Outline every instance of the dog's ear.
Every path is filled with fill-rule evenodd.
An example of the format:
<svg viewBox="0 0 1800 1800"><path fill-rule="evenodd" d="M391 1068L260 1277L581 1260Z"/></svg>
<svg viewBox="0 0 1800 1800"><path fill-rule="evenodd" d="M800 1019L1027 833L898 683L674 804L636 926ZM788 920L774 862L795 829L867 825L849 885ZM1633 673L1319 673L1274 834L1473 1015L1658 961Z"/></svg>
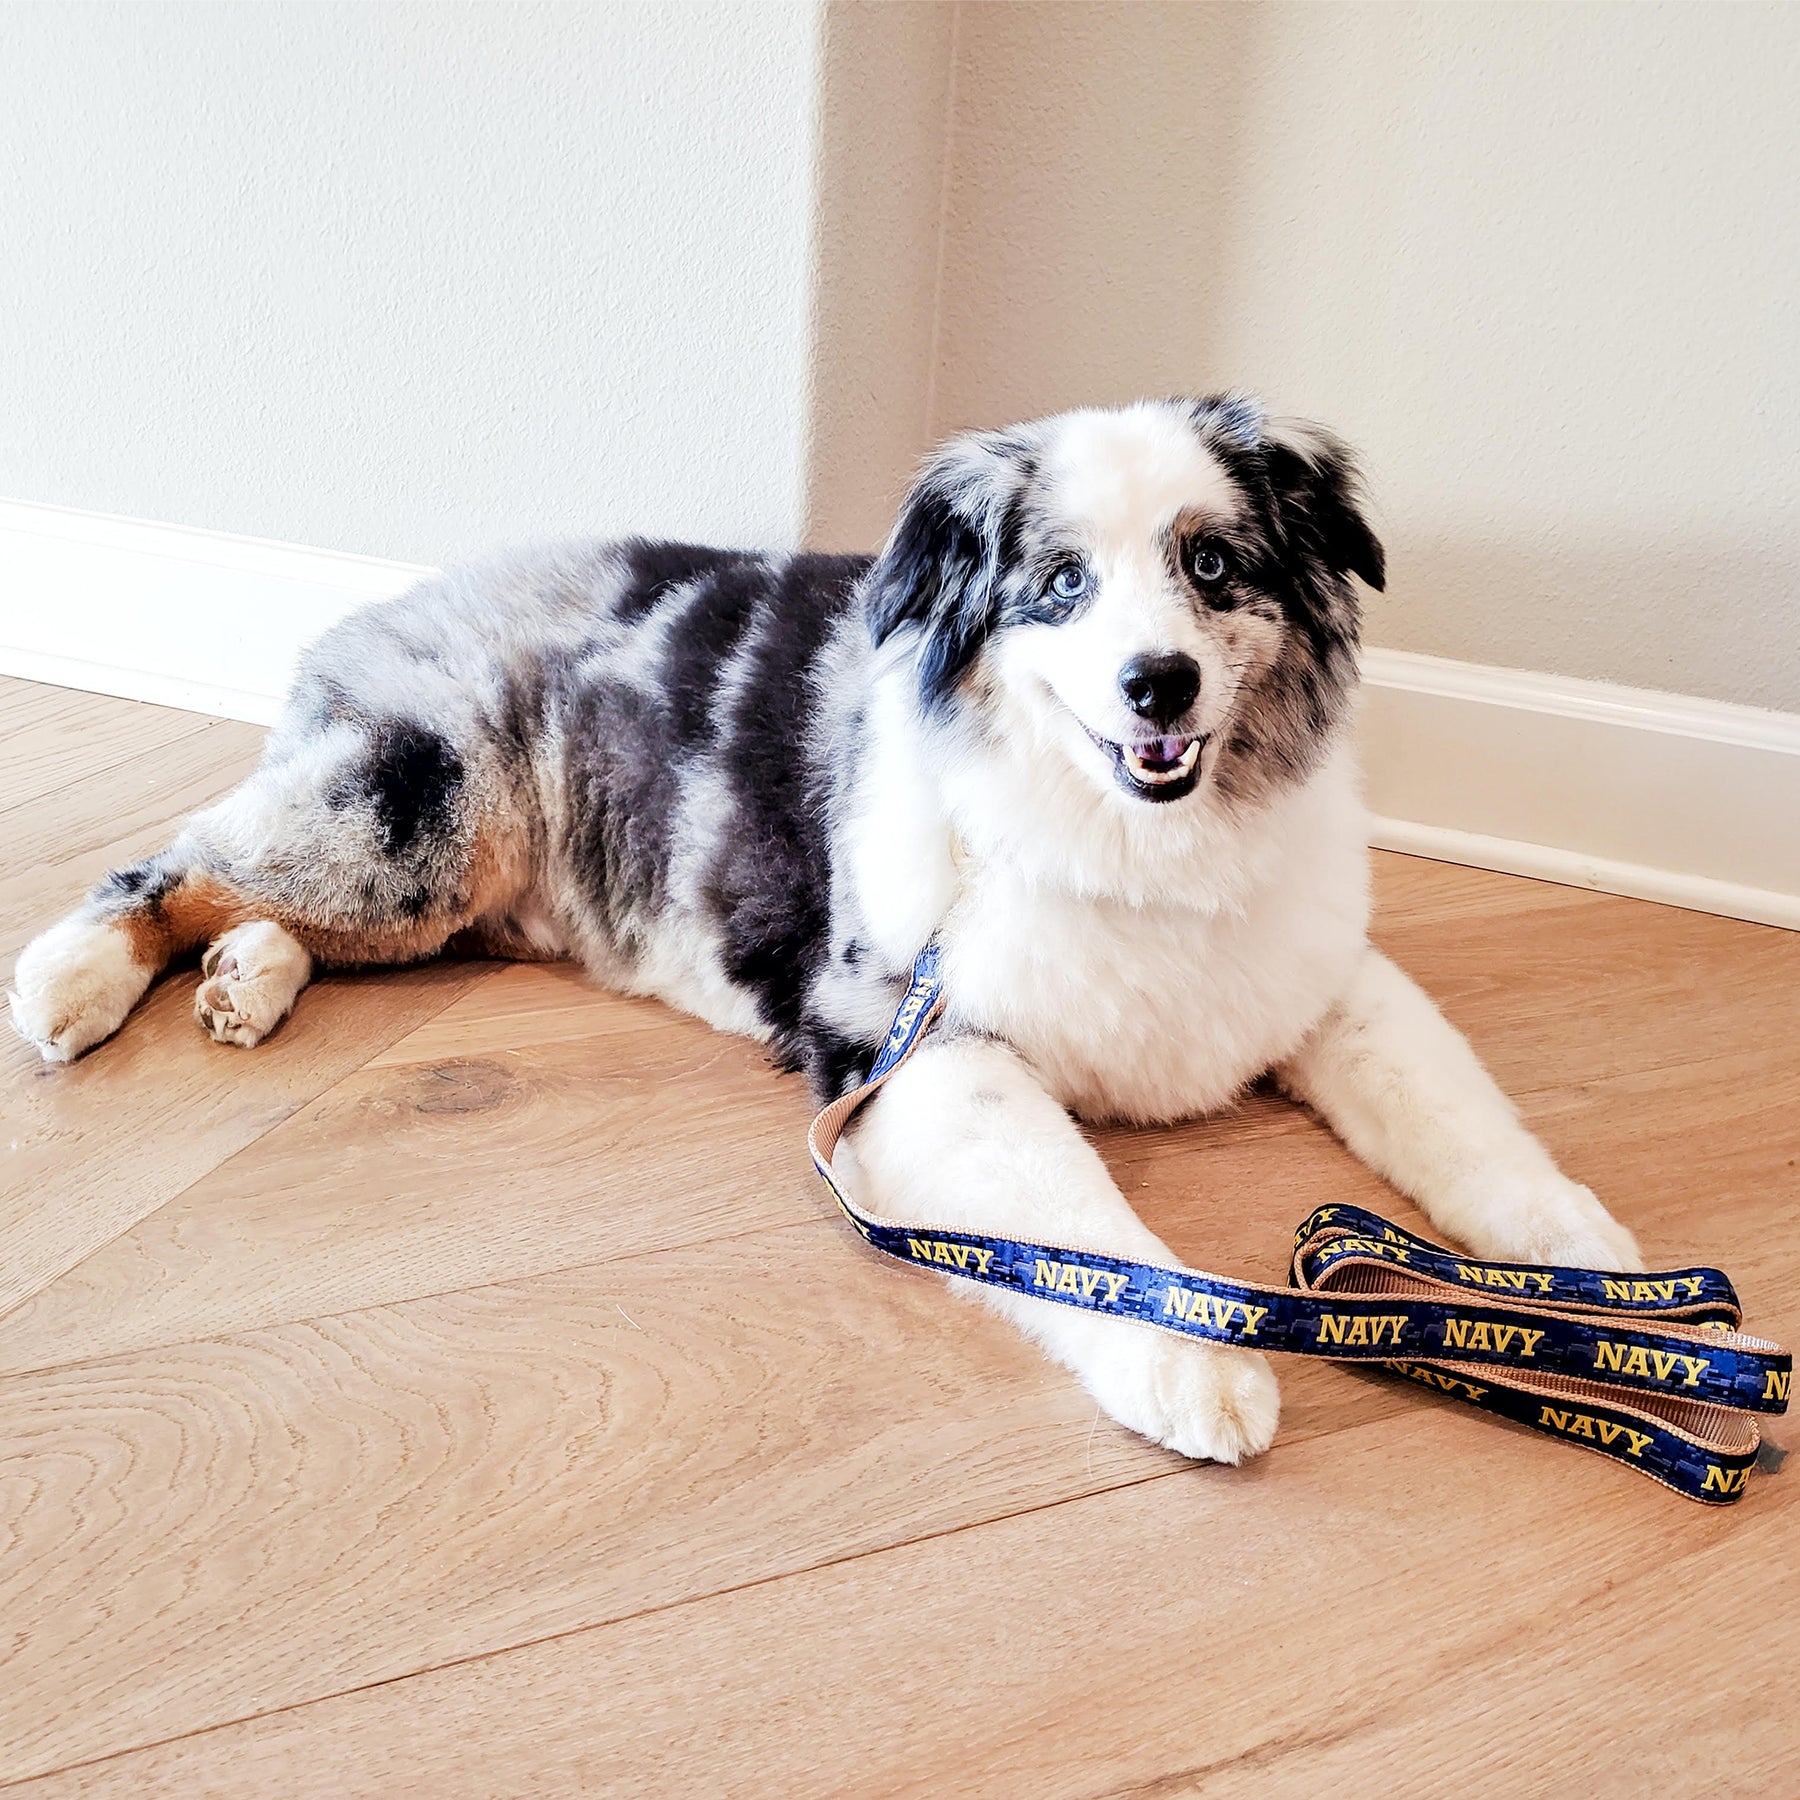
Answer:
<svg viewBox="0 0 1800 1800"><path fill-rule="evenodd" d="M1385 587L1385 553L1363 514L1362 489L1351 453L1339 440L1319 427L1286 421L1269 429L1262 439L1262 453L1274 503L1290 551L1317 562L1336 575L1355 574L1377 592Z"/></svg>
<svg viewBox="0 0 1800 1800"><path fill-rule="evenodd" d="M998 438L975 434L946 445L927 462L909 494L892 531L865 584L865 606L871 636L877 648L904 627L918 631L917 670L920 699L927 712L945 707L997 621L1003 517L1020 478L1020 469Z"/></svg>

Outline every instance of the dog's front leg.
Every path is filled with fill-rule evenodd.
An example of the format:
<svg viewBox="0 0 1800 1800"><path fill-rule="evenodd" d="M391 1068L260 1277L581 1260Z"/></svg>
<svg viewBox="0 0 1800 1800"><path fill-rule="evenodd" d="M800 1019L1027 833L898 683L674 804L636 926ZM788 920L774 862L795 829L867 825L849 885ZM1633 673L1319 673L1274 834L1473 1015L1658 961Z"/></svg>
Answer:
<svg viewBox="0 0 1800 1800"><path fill-rule="evenodd" d="M1616 1270L1643 1266L1632 1235L1611 1218L1590 1190L1564 1177L1460 1035L1424 993L1386 957L1367 947L1349 987L1302 1048L1277 1072L1286 1089L1313 1107L1358 1156L1418 1203L1438 1226L1481 1256Z"/></svg>
<svg viewBox="0 0 1800 1800"><path fill-rule="evenodd" d="M847 1173L864 1205L892 1217L1165 1264L1176 1259L1137 1217L1075 1124L1013 1052L989 1041L946 1039L928 1043L892 1078L854 1130ZM1267 1360L1251 1351L1181 1339L1152 1327L961 1280L958 1284L1000 1312L1076 1374L1103 1408L1121 1424L1187 1455L1234 1463L1269 1446L1276 1428L1280 1395Z"/></svg>

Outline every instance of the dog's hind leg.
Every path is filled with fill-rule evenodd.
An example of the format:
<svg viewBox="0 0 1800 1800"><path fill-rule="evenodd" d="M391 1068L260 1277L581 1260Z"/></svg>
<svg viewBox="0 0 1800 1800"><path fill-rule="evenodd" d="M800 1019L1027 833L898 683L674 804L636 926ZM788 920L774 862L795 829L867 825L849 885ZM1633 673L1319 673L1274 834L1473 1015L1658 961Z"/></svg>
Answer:
<svg viewBox="0 0 1800 1800"><path fill-rule="evenodd" d="M173 959L195 949L250 915L252 898L190 862L181 843L163 855L111 873L91 892L83 906L31 941L18 956L8 1000L14 1027L50 1062L70 1061L115 1032L161 970Z"/></svg>
<svg viewBox="0 0 1800 1800"><path fill-rule="evenodd" d="M169 961L205 949L195 1017L219 1041L247 1047L260 1043L287 1013L316 965L400 964L435 955L455 933L524 901L533 861L529 810L500 778L474 770L444 736L414 723L356 721L272 741L264 763L238 790L191 820L168 852L107 877L78 911L34 940L19 957L11 1002L14 1025L50 1061L69 1061L112 1033Z"/></svg>

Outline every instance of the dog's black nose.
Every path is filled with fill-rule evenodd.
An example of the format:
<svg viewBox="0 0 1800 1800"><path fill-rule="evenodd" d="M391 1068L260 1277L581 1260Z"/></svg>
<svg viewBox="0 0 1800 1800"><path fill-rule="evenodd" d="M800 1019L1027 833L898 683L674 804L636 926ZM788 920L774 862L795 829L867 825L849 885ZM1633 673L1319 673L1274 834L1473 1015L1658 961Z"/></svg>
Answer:
<svg viewBox="0 0 1800 1800"><path fill-rule="evenodd" d="M1193 658L1179 652L1137 656L1126 663L1119 672L1119 684L1126 701L1135 713L1157 724L1171 724L1191 706L1200 688L1201 672Z"/></svg>

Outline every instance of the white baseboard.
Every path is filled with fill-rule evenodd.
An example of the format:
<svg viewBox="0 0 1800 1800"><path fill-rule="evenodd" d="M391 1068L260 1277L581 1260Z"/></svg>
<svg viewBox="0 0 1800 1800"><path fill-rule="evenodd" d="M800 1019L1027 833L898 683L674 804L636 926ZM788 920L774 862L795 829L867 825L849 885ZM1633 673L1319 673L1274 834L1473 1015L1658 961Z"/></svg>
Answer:
<svg viewBox="0 0 1800 1800"><path fill-rule="evenodd" d="M1373 648L1365 653L1361 740L1376 843L1382 847L1800 929L1800 715Z"/></svg>
<svg viewBox="0 0 1800 1800"><path fill-rule="evenodd" d="M0 673L263 724L273 723L301 648L361 603L397 594L431 571L415 565L45 505L0 500Z"/></svg>
<svg viewBox="0 0 1800 1800"><path fill-rule="evenodd" d="M1376 842L1380 847L1800 929L1800 716L1373 648L1365 653L1361 735ZM402 563L29 503L0 501L0 672L259 723L273 721L300 648L357 605L399 592L430 571Z"/></svg>

